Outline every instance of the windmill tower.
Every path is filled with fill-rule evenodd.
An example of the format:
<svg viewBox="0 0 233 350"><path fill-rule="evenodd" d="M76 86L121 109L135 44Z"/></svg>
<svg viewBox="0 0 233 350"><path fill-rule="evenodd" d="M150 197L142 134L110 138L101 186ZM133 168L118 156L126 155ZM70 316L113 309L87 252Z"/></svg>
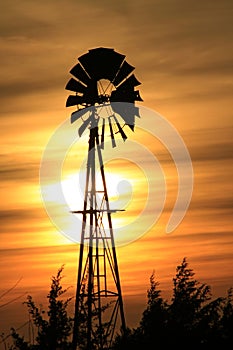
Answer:
<svg viewBox="0 0 233 350"><path fill-rule="evenodd" d="M127 126L134 132L135 116L139 116L138 108L134 106L135 101L142 101L139 91L135 91L135 87L141 84L132 73L135 68L127 63L124 55L120 54L109 48L95 48L78 58L78 63L69 71L73 76L66 85L66 89L77 93L68 97L66 107L77 106L77 111L73 112L71 116L72 123L79 119L82 123L78 131L80 137L88 127L89 131L89 140L83 210L72 211L76 214L82 215L82 227L80 247L75 307L73 338L73 350L79 349L80 338L84 342L86 350L110 350L116 327L120 327L123 333L126 328L120 280L112 222L112 214L119 210L112 210L110 206L105 175L102 152L104 148L105 133L108 128L111 139L112 147L116 147L116 134L120 135L125 142L127 138L126 132ZM97 182L97 169L100 169L101 180Z"/></svg>

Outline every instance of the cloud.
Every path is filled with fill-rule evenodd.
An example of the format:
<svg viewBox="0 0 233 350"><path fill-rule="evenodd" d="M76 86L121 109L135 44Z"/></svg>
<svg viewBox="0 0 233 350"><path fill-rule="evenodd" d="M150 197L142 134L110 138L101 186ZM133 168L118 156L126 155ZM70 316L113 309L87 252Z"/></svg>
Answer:
<svg viewBox="0 0 233 350"><path fill-rule="evenodd" d="M16 243L21 238L26 244L26 240L29 239L33 241L33 236L36 231L38 237L45 232L51 230L51 225L48 224L49 220L45 211L43 207L36 206L33 208L26 208L26 207L18 209L4 209L0 210L0 219L1 225L0 230L3 240L6 244L13 242L12 239L14 240L16 245ZM8 240L5 238L8 237ZM36 240L35 236L34 240Z"/></svg>
<svg viewBox="0 0 233 350"><path fill-rule="evenodd" d="M8 249L0 249L0 256L7 255L11 254L9 255L15 256L19 255L20 256L25 256L25 258L30 254L35 257L38 253L41 253L41 247L39 246L37 247L19 247L15 248L15 247ZM77 248L75 244L62 245L58 245L54 244L56 245L44 246L43 249L43 254L47 255L60 254L73 254L77 252Z"/></svg>
<svg viewBox="0 0 233 350"><path fill-rule="evenodd" d="M193 162L197 161L201 162L210 161L216 161L231 160L233 157L233 152L232 154L233 146L233 142L223 142L221 143L209 144L205 147L201 146L194 146L190 148L191 157Z"/></svg>
<svg viewBox="0 0 233 350"><path fill-rule="evenodd" d="M0 171L1 181L7 181L5 182L14 181L35 181L35 179L38 179L39 169L39 164L35 161L30 161L25 159L26 155L25 154L25 158L18 154L19 155L1 155L1 160L0 162L1 166Z"/></svg>
<svg viewBox="0 0 233 350"><path fill-rule="evenodd" d="M3 220L4 222L9 221L9 222L13 220L13 221L17 220L18 221L24 221L27 219L39 219L44 217L44 210L40 207L35 207L37 208L29 209L19 209L1 210L0 213L0 220Z"/></svg>
<svg viewBox="0 0 233 350"><path fill-rule="evenodd" d="M68 71L75 62L76 58L90 48L100 46L110 46L127 55L127 60L136 66L140 79L144 84L142 88L145 92L146 97L152 86L159 86L160 93L156 102L165 101L175 105L177 101L186 100L193 102L226 96L230 97L232 85L228 84L215 84L211 80L208 84L209 77L221 76L227 77L233 72L231 66L233 50L229 47L226 56L224 48L229 43L229 2L225 0L221 4L221 14L218 7L210 1L205 1L205 5L199 6L192 0L187 4L184 0L175 1L128 1L110 2L104 1L96 2L94 6L92 0L79 4L75 1L61 1L57 3L42 1L38 3L33 3L23 0L19 6L14 6L14 1L10 1L4 4L2 15L1 61L2 79L0 84L1 92L1 106L5 113L10 108L14 99L24 98L24 105L20 105L15 101L16 107L25 110L36 97L40 98L40 94L46 92L51 95L53 91L62 91L69 77ZM191 82L192 76L200 77L200 82ZM204 85L203 79L207 80Z"/></svg>

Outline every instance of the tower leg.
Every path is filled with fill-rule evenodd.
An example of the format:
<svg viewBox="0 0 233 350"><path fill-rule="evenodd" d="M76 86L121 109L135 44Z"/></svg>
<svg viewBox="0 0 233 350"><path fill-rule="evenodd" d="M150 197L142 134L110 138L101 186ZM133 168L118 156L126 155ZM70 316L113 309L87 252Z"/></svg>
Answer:
<svg viewBox="0 0 233 350"><path fill-rule="evenodd" d="M84 247L84 242L86 226L87 215L86 214L88 202L88 193L90 177L91 167L93 155L93 147L94 145L93 136L90 135L89 143L88 156L87 165L86 178L85 193L83 211L83 217L82 226L81 239L79 253L78 275L76 291L75 308L74 322L73 331L72 348L75 350L77 349L78 339L80 335L79 330L79 325L81 316L80 309L81 307L80 302L82 290L81 290L83 282L82 283L83 274L82 276L83 269Z"/></svg>
<svg viewBox="0 0 233 350"><path fill-rule="evenodd" d="M119 299L119 303L122 327L122 331L125 332L126 328L125 318L124 314L123 301L121 289L119 272L117 258L115 244L113 232L112 221L111 217L110 208L107 190L105 175L104 171L104 167L101 149L99 144L99 140L97 137L97 149L100 167L101 174L104 190L104 192L106 203L108 213L107 213L111 239L112 249L114 262L114 266L116 277L116 283Z"/></svg>
<svg viewBox="0 0 233 350"><path fill-rule="evenodd" d="M80 247L76 297L73 336L72 346L73 350L78 350L78 344L84 343L87 350L110 350L115 331L116 325L120 325L124 333L126 327L117 258L112 225L112 221L104 170L101 148L99 142L97 128L90 128L89 148L87 166L87 172L83 211L78 212L83 214L83 218ZM96 158L100 166L102 190L98 191L96 187ZM86 261L84 264L85 252L86 247L87 251ZM103 224L107 221L107 229ZM90 226L87 226L87 221Z"/></svg>

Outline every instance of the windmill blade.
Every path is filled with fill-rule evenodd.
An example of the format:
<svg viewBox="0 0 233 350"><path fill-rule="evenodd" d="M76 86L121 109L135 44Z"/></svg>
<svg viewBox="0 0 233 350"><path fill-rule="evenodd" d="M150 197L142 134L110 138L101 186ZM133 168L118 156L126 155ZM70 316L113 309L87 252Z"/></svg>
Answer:
<svg viewBox="0 0 233 350"><path fill-rule="evenodd" d="M110 132L112 144L113 149L115 146L116 148L116 142L115 142L113 130L111 122L111 117L108 117L109 123Z"/></svg>
<svg viewBox="0 0 233 350"><path fill-rule="evenodd" d="M66 107L74 106L75 105L84 104L85 102L84 97L82 96L77 96L79 95L73 96L75 95L69 95L66 102Z"/></svg>
<svg viewBox="0 0 233 350"><path fill-rule="evenodd" d="M134 74L133 73L130 77L125 80L122 84L117 87L117 89L121 89L123 90L127 89L131 89L141 84L142 83L138 81Z"/></svg>
<svg viewBox="0 0 233 350"><path fill-rule="evenodd" d="M125 102L134 103L136 98L135 93L133 89L134 88L126 90L122 89L113 90L110 97L110 102Z"/></svg>
<svg viewBox="0 0 233 350"><path fill-rule="evenodd" d="M105 126L105 119L103 119L102 127L101 140L101 148L104 149L104 140Z"/></svg>
<svg viewBox="0 0 233 350"><path fill-rule="evenodd" d="M83 96L83 100L86 101L84 102L90 105L94 105L95 103L99 101L98 93L97 82L92 80L93 81L90 81Z"/></svg>
<svg viewBox="0 0 233 350"><path fill-rule="evenodd" d="M132 109L132 114L133 112L135 116L140 118L139 107L133 106L132 107L131 105L130 110Z"/></svg>
<svg viewBox="0 0 233 350"><path fill-rule="evenodd" d="M79 62L78 64L73 67L70 71L70 73L80 81L85 84L86 84L87 86L90 81L90 79L87 74L83 68L80 64Z"/></svg>
<svg viewBox="0 0 233 350"><path fill-rule="evenodd" d="M135 121L135 117L140 117L139 112L139 108L137 107L132 103L112 103L111 106L113 111L119 115L121 116L121 117L125 122L125 124L129 126L132 131L134 131Z"/></svg>
<svg viewBox="0 0 233 350"><path fill-rule="evenodd" d="M135 115L133 114L125 113L124 116L121 116L124 121L125 121L125 125L126 125L133 131L134 131L135 123Z"/></svg>
<svg viewBox="0 0 233 350"><path fill-rule="evenodd" d="M141 84L136 78L134 74L128 78L111 93L110 100L112 102L127 102L134 103L136 99L137 101L138 96L139 95L135 94L134 87Z"/></svg>
<svg viewBox="0 0 233 350"><path fill-rule="evenodd" d="M71 123L73 123L87 113L89 111L85 108L81 109L78 109L80 110L76 111L71 114Z"/></svg>
<svg viewBox="0 0 233 350"><path fill-rule="evenodd" d="M136 90L135 93L135 101L143 101L143 99L142 99L138 90Z"/></svg>
<svg viewBox="0 0 233 350"><path fill-rule="evenodd" d="M124 114L122 115L121 116L125 122L126 125L133 131L134 131L135 123L135 117L140 117L139 110L140 109L133 104L127 104Z"/></svg>
<svg viewBox="0 0 233 350"><path fill-rule="evenodd" d="M113 115L113 116L118 128L118 131L121 135L124 142L127 138L127 137L119 123L115 115Z"/></svg>
<svg viewBox="0 0 233 350"><path fill-rule="evenodd" d="M80 127L78 131L80 137L81 137L83 133L88 126L92 120L93 118L93 114L91 114L83 123Z"/></svg>
<svg viewBox="0 0 233 350"><path fill-rule="evenodd" d="M67 90L68 90L80 93L84 93L86 89L86 86L85 86L78 81L72 78L68 81L68 82L65 88Z"/></svg>
<svg viewBox="0 0 233 350"><path fill-rule="evenodd" d="M66 107L68 107L76 105L85 105L85 106L89 105L94 105L99 100L97 86L97 82L95 81L90 81L89 85L85 88L85 94L84 92L83 96L75 95L77 96L70 95L67 100L66 105Z"/></svg>
<svg viewBox="0 0 233 350"><path fill-rule="evenodd" d="M95 49L89 50L89 52L79 57L79 61L86 71L91 78L96 80L105 79L112 81L116 75L121 65L125 58L125 56L114 51L114 49L108 48L104 48L100 47Z"/></svg>
<svg viewBox="0 0 233 350"><path fill-rule="evenodd" d="M134 131L135 123L135 117L133 114L132 116L128 116L128 122L126 122L126 125L130 127L129 128L133 131Z"/></svg>
<svg viewBox="0 0 233 350"><path fill-rule="evenodd" d="M120 84L120 83L136 68L132 66L125 61L124 61L117 74L113 81L113 84L116 86Z"/></svg>
<svg viewBox="0 0 233 350"><path fill-rule="evenodd" d="M113 102L128 102L133 103L136 101L143 101L138 90L136 91L135 92L133 88L127 89L120 89L120 88L113 91L112 92L110 97L110 101Z"/></svg>

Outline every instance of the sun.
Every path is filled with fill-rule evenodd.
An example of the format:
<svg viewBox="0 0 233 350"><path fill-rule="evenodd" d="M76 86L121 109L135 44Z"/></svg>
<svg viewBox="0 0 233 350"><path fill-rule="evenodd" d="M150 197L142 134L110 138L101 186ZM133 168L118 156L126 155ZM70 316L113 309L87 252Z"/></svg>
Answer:
<svg viewBox="0 0 233 350"><path fill-rule="evenodd" d="M146 176L140 168L135 164L123 159L119 159L117 160L111 160L105 164L105 177L110 208L112 210L116 210L113 216L114 227L115 229L133 224L144 208L147 202L148 194L148 184ZM69 211L82 211L83 209L85 184L86 180L86 174L85 169L77 169L77 172L65 174L61 182L62 191ZM96 198L97 208L100 208L103 195L103 184L100 171L97 170L96 175ZM81 220L82 214L72 214L74 215L78 215Z"/></svg>
<svg viewBox="0 0 233 350"><path fill-rule="evenodd" d="M133 191L133 184L121 174L109 172L106 172L105 176L108 192L108 197L110 204L111 209L123 209L127 207L132 199ZM65 199L70 211L78 210L82 210L83 200L84 199L83 184L85 184L85 177L86 175L84 171L80 171L79 173L75 173L67 175L61 182L62 191ZM101 199L101 193L103 190L102 185L102 181L100 171L96 177L96 185L97 195L100 194L98 199Z"/></svg>

